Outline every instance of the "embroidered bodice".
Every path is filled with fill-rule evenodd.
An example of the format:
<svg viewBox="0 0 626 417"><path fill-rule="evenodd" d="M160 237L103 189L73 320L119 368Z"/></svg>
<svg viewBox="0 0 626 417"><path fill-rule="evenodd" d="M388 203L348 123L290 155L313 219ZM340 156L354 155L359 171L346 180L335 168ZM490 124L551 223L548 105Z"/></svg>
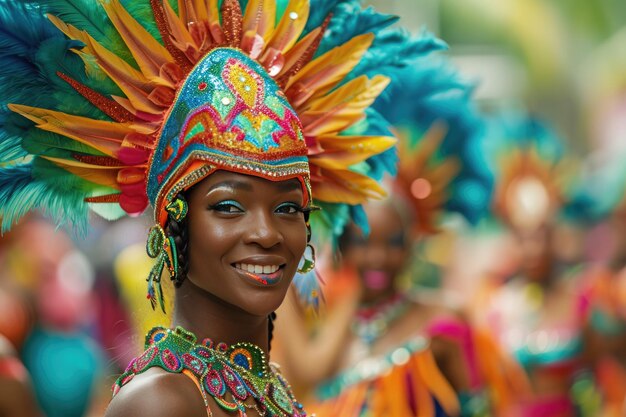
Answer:
<svg viewBox="0 0 626 417"><path fill-rule="evenodd" d="M287 382L274 367L267 362L264 352L258 346L248 343L238 343L231 346L221 343L215 346L209 338L198 344L196 336L180 327L173 330L160 327L156 327L147 334L144 353L130 362L126 370L113 385L113 396L137 375L155 366L171 373L182 373L193 379L200 390L210 415L208 397L212 397L221 408L245 417L247 408L254 408L261 415L267 417L278 416L306 417L302 404L296 401Z"/></svg>

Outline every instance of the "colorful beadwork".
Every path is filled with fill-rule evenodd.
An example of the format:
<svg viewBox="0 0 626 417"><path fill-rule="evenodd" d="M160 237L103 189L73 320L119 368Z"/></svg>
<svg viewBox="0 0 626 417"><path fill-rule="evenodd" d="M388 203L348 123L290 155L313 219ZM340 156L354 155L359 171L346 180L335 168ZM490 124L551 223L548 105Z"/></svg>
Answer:
<svg viewBox="0 0 626 417"><path fill-rule="evenodd" d="M179 222L186 217L188 211L188 207L187 203L184 199L180 198L176 198L166 206L166 210L172 219Z"/></svg>
<svg viewBox="0 0 626 417"><path fill-rule="evenodd" d="M157 147L153 155L148 176L147 189L150 200L154 202L158 214L160 207L168 204L163 190L171 190L188 170L189 164L195 160L202 159L209 163L212 168L196 176L194 181L199 181L215 169L224 168L231 170L239 166L240 172L255 172L265 176L284 178L299 176L309 177L307 150L299 119L283 95L278 94L279 89L275 82L260 65L240 51L229 48L218 48L208 53L194 68L179 91L175 102L163 125ZM166 148L173 151L164 153Z"/></svg>
<svg viewBox="0 0 626 417"><path fill-rule="evenodd" d="M204 344L197 344L196 336L180 327L173 330L157 327L147 333L145 353L133 360L125 372L118 379L113 387L114 395L135 376L155 366L172 373L189 373L196 378L204 398L212 397L221 408L233 412L245 412L246 408L254 408L267 417L280 416L306 417L302 404L296 401L287 382L267 361L263 352L259 347L249 343L239 343L229 346L221 342L217 345L223 349L214 349Z"/></svg>

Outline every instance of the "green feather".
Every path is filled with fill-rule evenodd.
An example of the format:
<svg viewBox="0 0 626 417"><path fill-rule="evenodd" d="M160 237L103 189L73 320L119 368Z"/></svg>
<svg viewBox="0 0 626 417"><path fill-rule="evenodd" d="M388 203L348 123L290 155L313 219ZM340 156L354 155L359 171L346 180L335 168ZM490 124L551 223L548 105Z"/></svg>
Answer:
<svg viewBox="0 0 626 417"><path fill-rule="evenodd" d="M122 0L122 4L129 14L139 23L157 40L162 43L162 39L154 18L154 15L151 7L148 1L126 0Z"/></svg>
<svg viewBox="0 0 626 417"><path fill-rule="evenodd" d="M67 23L87 32L104 47L119 56L132 65L136 66L136 62L117 31L109 19L105 11L100 5L98 1L90 0L36 0L45 12L55 15ZM147 3L141 2L144 6L145 8Z"/></svg>
<svg viewBox="0 0 626 417"><path fill-rule="evenodd" d="M31 154L44 156L66 158L71 158L71 154L78 153L99 156L105 155L103 153L89 146L77 141L54 133L41 130L34 127L25 135L21 146Z"/></svg>

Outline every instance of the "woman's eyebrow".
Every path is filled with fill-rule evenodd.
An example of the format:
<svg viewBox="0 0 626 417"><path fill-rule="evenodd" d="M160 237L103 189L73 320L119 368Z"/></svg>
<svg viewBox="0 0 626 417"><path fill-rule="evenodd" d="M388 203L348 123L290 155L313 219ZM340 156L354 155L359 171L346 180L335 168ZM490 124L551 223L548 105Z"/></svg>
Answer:
<svg viewBox="0 0 626 417"><path fill-rule="evenodd" d="M300 189L301 188L301 184L297 181L281 181L277 184L277 188L282 192L286 192Z"/></svg>
<svg viewBox="0 0 626 417"><path fill-rule="evenodd" d="M249 183L233 180L228 180L230 181L225 181L217 183L211 186L207 192L208 193L220 188L224 188L232 190L253 191L253 186Z"/></svg>

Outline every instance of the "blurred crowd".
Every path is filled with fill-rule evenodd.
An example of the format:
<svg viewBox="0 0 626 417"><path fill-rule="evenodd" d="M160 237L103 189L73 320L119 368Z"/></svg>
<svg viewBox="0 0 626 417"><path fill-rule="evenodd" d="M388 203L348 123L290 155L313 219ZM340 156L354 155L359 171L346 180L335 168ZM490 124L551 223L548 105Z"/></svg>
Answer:
<svg viewBox="0 0 626 417"><path fill-rule="evenodd" d="M271 353L299 397L316 416L410 416L414 415L521 416L626 416L626 164L626 62L624 8L616 2L545 2L526 0L502 2L446 0L428 20L438 22L439 36L451 44L445 59L425 57L419 70L395 75L395 83L375 105L393 123L400 138L398 178L387 183L388 199L365 206L368 228L348 224L338 242L318 241L317 272L322 283L319 310L306 310L298 303L295 287L277 314ZM56 227L35 213L0 238L0 416L101 416L109 400L111 383L143 349L143 335L155 324L167 324L167 314L152 310L144 292L151 261L144 252L149 218L126 218L113 223L94 217L87 233ZM389 3L403 10L410 1ZM435 405L417 399L431 395Z"/></svg>

